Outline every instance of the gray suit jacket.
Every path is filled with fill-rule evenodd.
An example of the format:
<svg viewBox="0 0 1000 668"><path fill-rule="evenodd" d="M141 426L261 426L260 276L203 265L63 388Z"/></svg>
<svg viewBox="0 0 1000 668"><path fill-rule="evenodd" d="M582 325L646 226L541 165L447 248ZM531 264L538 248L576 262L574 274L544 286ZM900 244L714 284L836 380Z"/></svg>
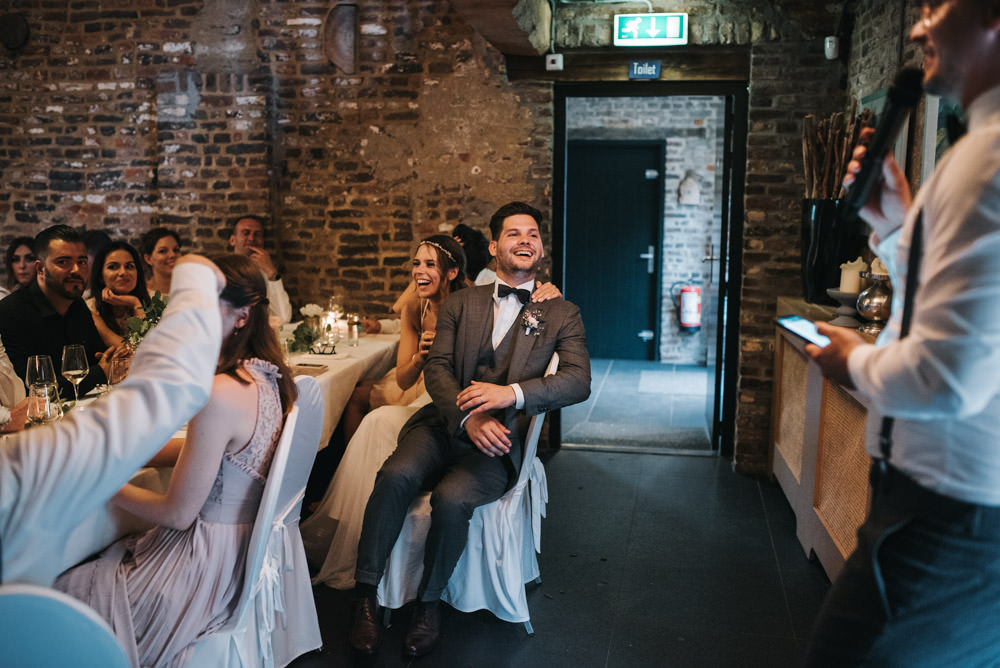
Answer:
<svg viewBox="0 0 1000 668"><path fill-rule="evenodd" d="M522 454L520 444L531 416L585 400L590 394L590 364L583 325L578 307L564 299L527 304L526 309L540 314L542 326L538 335L525 332L520 315L514 324L514 342L507 377L508 384L519 383L525 398L523 410L508 408L499 418L511 431L512 448L509 455L515 477L521 466ZM444 429L452 439L465 436L461 424L468 412L459 410L456 404L457 394L471 383L484 337L487 341L493 326L493 284L462 289L446 298L438 317L436 334L424 371L425 386L434 401L416 413L402 429L399 436L400 442L410 430L419 425L428 425ZM555 375L543 376L553 352L559 352L559 366Z"/></svg>

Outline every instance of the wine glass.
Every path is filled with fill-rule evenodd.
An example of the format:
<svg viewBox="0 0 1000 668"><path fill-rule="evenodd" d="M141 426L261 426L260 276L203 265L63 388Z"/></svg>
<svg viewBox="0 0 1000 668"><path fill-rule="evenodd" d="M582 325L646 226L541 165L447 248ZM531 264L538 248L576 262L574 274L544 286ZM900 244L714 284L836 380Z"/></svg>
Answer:
<svg viewBox="0 0 1000 668"><path fill-rule="evenodd" d="M73 384L75 404L79 402L78 391L78 385L88 375L90 370L85 347L80 344L70 344L63 347L62 358L61 375Z"/></svg>
<svg viewBox="0 0 1000 668"><path fill-rule="evenodd" d="M33 355L28 358L25 380L29 390L33 387L42 385L47 386L55 384L56 380L52 361L50 355Z"/></svg>

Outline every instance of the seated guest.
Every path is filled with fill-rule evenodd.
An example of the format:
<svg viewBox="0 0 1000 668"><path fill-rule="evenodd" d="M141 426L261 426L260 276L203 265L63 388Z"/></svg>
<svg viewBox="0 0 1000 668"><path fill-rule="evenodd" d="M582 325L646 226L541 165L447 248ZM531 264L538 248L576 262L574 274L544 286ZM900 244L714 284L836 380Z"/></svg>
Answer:
<svg viewBox="0 0 1000 668"><path fill-rule="evenodd" d="M265 279L249 259L228 254L214 260L227 279L219 300L224 337L209 401L190 422L183 443L174 438L151 463L160 466L176 463L167 491L164 495L127 484L114 496L114 502L136 516L158 524L148 532L120 540L94 560L71 569L57 579L55 587L83 600L106 619L135 665L185 665L194 642L229 619L241 593L250 536L271 461L286 416L296 399L296 388L277 339L268 322Z"/></svg>
<svg viewBox="0 0 1000 668"><path fill-rule="evenodd" d="M35 277L36 272L35 263L35 257L32 247L34 238L23 236L14 239L8 247L5 255L6 287L0 286L0 299L20 288L27 286Z"/></svg>
<svg viewBox="0 0 1000 668"><path fill-rule="evenodd" d="M82 344L86 348L91 366L90 374L80 383L79 390L81 396L98 384L106 382L105 372L96 362L107 365L108 351L81 296L87 284L88 262L85 246L78 232L67 225L54 225L35 236L33 249L37 259L37 275L35 281L0 301L0 334L15 371L20 377L25 378L28 357L34 355L50 355L58 377L60 373L62 350L66 344ZM74 396L72 384L59 377L60 389L63 397Z"/></svg>
<svg viewBox="0 0 1000 668"><path fill-rule="evenodd" d="M158 291L164 296L169 295L173 270L180 255L180 239L176 233L164 227L158 227L150 230L143 235L140 244L144 260L150 271L146 285L150 298Z"/></svg>
<svg viewBox="0 0 1000 668"><path fill-rule="evenodd" d="M500 208L491 219L491 253L497 260L498 281L492 286L478 286L455 292L445 301L438 316L434 343L424 367L427 389L434 402L419 409L400 431L398 446L379 471L365 511L358 551L355 612L348 640L355 649L370 654L379 642L376 591L411 502L421 490L431 486L431 521L424 548L424 563L415 615L404 640L404 653L416 657L430 652L440 638L439 600L467 543L469 523L475 508L500 498L516 479L521 465L521 446L530 416L584 400L590 393L590 367L580 309L561 299L530 305L535 276L544 257L539 229L540 211L526 204L515 201ZM557 373L542 379L554 351L560 354Z"/></svg>
<svg viewBox="0 0 1000 668"><path fill-rule="evenodd" d="M461 244L466 255L468 265L467 274L470 285L483 285L493 283L496 278L496 273L486 267L492 262L492 257L489 253L489 242L483 233L467 225L460 223L452 230L452 236Z"/></svg>
<svg viewBox="0 0 1000 668"><path fill-rule="evenodd" d="M58 571L45 556L63 552L67 537L87 515L103 505L206 401L211 387L221 339L218 295L225 281L220 271L204 258L189 255L179 261L173 284L173 297L158 327L150 332L133 360L129 376L112 392L82 411L72 411L54 423L39 425L6 437L0 450L0 566L0 581L50 585Z"/></svg>
<svg viewBox="0 0 1000 668"><path fill-rule="evenodd" d="M113 241L97 252L91 273L90 285L93 296L86 302L93 315L94 322L105 344L109 346L120 346L127 333L127 320L132 316L141 318L145 316L144 307L148 305L150 299L141 269L141 262L138 251L125 241Z"/></svg>
<svg viewBox="0 0 1000 668"><path fill-rule="evenodd" d="M235 253L249 257L266 278L269 313L275 326L289 322L292 316L291 304L279 273L268 251L264 249L263 221L255 216L244 216L236 220L229 241L231 249Z"/></svg>

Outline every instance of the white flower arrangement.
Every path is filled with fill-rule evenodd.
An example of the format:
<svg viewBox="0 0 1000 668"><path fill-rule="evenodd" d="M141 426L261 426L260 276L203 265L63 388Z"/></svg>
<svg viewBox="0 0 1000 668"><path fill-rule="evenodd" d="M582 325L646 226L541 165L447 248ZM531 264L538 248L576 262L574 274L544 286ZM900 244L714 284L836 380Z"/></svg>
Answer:
<svg viewBox="0 0 1000 668"><path fill-rule="evenodd" d="M300 313L305 317L317 317L321 316L324 312L322 308L318 305L314 303L310 303L300 308Z"/></svg>

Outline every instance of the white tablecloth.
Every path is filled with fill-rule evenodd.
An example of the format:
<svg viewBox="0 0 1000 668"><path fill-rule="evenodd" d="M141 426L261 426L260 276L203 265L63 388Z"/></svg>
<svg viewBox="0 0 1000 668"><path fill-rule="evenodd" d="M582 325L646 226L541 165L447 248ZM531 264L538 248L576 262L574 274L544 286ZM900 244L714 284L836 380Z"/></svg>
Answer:
<svg viewBox="0 0 1000 668"><path fill-rule="evenodd" d="M298 364L319 364L327 366L327 370L319 374L308 373L315 376L323 396L325 409L321 441L318 445L320 450L326 446L338 423L356 385L363 380L380 378L395 365L396 354L399 338L399 334L379 334L362 336L357 347L350 347L343 342L337 344L337 354L331 355L292 353L289 357L289 363L297 374L308 367L295 368Z"/></svg>

